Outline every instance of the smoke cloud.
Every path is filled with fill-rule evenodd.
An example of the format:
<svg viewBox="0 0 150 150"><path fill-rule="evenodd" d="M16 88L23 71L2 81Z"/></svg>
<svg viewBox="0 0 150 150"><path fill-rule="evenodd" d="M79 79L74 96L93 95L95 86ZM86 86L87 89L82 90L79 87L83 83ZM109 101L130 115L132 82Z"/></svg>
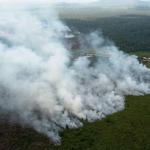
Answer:
<svg viewBox="0 0 150 150"><path fill-rule="evenodd" d="M101 119L110 114L120 111L124 109L125 97L127 95L141 95L150 93L150 70L143 65L139 63L136 56L130 56L118 50L118 48L104 39L95 32L86 36L87 41L90 41L90 46L96 54L94 61L86 56L80 56L73 60L71 52L64 44L63 39L64 33L68 32L69 28L59 20L55 12L50 8L42 10L40 9L31 9L19 11L7 11L0 12L0 105L1 113L8 114L12 117L18 119L17 121L22 124L31 126L37 131L45 134L56 143L62 141L58 133L67 127L72 128L77 128L83 125L82 120L86 120L90 122Z"/></svg>

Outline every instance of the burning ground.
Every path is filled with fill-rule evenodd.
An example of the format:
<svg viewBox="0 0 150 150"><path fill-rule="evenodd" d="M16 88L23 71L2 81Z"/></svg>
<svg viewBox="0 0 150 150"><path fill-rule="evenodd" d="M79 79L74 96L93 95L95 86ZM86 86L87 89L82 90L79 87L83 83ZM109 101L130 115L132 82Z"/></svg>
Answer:
<svg viewBox="0 0 150 150"><path fill-rule="evenodd" d="M33 9L30 7L29 9L14 11L1 12L0 21L0 94L0 102L1 114L9 116L9 120L13 123L20 123L21 125L30 127L41 133L43 133L49 137L54 143L61 143L60 132L67 128L77 128L82 127L84 121L92 122L103 119L106 116L116 112L121 111L125 108L125 95L142 95L150 93L150 70L144 65L139 63L137 57L133 55L131 56L121 51L110 42L109 42L96 32L85 35L86 41L90 42L90 46L98 57L95 63L91 66L91 60L84 56L80 56L74 61L72 61L70 49L66 47L62 39L63 33L68 31L68 27L60 21L57 15L51 7L43 10L39 9ZM87 45L84 41L81 48L86 49ZM104 57L106 53L109 57Z"/></svg>

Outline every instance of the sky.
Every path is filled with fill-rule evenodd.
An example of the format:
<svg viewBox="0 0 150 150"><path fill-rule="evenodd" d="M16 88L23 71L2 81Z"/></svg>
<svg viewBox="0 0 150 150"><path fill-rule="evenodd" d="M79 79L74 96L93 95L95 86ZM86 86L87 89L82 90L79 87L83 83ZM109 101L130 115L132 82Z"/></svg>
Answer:
<svg viewBox="0 0 150 150"><path fill-rule="evenodd" d="M75 0L10 0L12 1L8 0L0 0L0 3L47 3L51 4L62 3L70 3L68 4L75 3L80 3L78 4L82 3L80 4L92 3L100 1L101 0L79 0L81 1Z"/></svg>
<svg viewBox="0 0 150 150"><path fill-rule="evenodd" d="M32 4L39 5L43 4L44 6L45 4L52 5L61 5L65 7L66 6L72 7L77 6L91 6L89 7L93 6L97 6L103 8L112 8L112 9L117 7L120 8L124 7L125 8L135 8L135 6L140 5L142 4L139 2L150 2L150 0L0 0L0 6L11 6L15 5L20 6L20 5L24 7L24 6Z"/></svg>
<svg viewBox="0 0 150 150"><path fill-rule="evenodd" d="M0 0L0 3L47 3L51 4L62 3L66 3L71 4L71 3L75 4L73 3L80 4L85 4L96 3L98 2L102 4L108 3L113 4L113 3L126 4L130 4L137 3L139 1L150 1L150 0Z"/></svg>

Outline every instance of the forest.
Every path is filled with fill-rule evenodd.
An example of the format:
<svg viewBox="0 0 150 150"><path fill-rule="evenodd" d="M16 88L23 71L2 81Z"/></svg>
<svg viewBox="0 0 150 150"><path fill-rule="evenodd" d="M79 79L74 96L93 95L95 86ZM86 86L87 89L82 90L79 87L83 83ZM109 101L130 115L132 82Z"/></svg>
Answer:
<svg viewBox="0 0 150 150"><path fill-rule="evenodd" d="M77 30L83 33L87 33L95 31L99 31L103 33L104 37L107 38L115 43L120 49L128 52L135 51L150 51L150 16L145 16L127 15L123 15L125 16L109 17L101 18L94 20L83 20L65 19L63 20L69 27Z"/></svg>

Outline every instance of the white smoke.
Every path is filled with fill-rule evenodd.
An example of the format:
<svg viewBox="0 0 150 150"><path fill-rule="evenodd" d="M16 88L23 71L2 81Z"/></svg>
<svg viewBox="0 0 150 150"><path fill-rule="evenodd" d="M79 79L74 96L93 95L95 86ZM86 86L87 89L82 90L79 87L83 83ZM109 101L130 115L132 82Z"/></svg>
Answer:
<svg viewBox="0 0 150 150"><path fill-rule="evenodd" d="M93 121L101 119L105 116L124 109L124 105L125 95L142 95L146 93L150 93L150 70L143 65L139 63L136 56L130 56L120 51L112 44L106 44L106 41L95 33L90 34L87 38L90 42L97 55L94 62L86 57L85 56L79 57L75 60L72 60L70 51L66 49L62 41L63 33L68 31L68 27L61 22L54 14L56 14L50 9L41 10L39 9L29 9L31 10L19 11L0 12L0 104L1 112L6 113L19 118L19 122L29 125L39 132L45 133L49 137L55 142L60 142L59 132L67 127L72 128L76 128L82 126L82 120Z"/></svg>

